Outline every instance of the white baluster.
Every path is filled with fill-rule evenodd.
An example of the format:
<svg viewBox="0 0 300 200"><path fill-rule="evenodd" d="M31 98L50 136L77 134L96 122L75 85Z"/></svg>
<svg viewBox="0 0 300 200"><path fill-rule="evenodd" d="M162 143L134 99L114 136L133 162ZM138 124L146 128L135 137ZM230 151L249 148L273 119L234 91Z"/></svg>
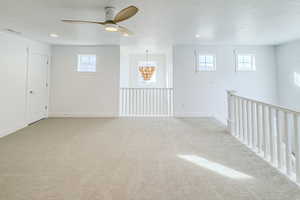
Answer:
<svg viewBox="0 0 300 200"><path fill-rule="evenodd" d="M147 107L148 109L147 100L148 96L147 93L149 89L143 89L143 93L144 99L143 105L142 116L147 116Z"/></svg>
<svg viewBox="0 0 300 200"><path fill-rule="evenodd" d="M285 147L286 153L285 151L286 165L286 172L288 176L291 176L291 152L292 154L291 145L291 135L289 131L288 124L288 113L285 112L284 115L284 125L285 137L285 141L286 145Z"/></svg>
<svg viewBox="0 0 300 200"><path fill-rule="evenodd" d="M140 110L140 114L141 116L145 116L146 106L145 102L147 97L146 94L146 90L148 89L141 89L142 100Z"/></svg>
<svg viewBox="0 0 300 200"><path fill-rule="evenodd" d="M295 114L293 116L294 120L293 118L294 126L293 124L294 129L295 141L295 150L296 166L296 182L299 183L300 183L300 145L299 147L300 143L300 139L298 123L298 116L299 115Z"/></svg>
<svg viewBox="0 0 300 200"><path fill-rule="evenodd" d="M228 106L227 110L228 114L227 119L227 127L231 135L233 134L232 127L233 129L233 119L232 115L233 117L232 108L232 96L231 91L227 91L227 106Z"/></svg>
<svg viewBox="0 0 300 200"><path fill-rule="evenodd" d="M136 104L137 100L137 91L134 87L133 92L134 99L133 104L133 115L136 116L137 112L136 113L136 108L137 102Z"/></svg>
<svg viewBox="0 0 300 200"><path fill-rule="evenodd" d="M154 90L152 87L151 92L151 116L154 116L154 104L155 106L154 97Z"/></svg>
<svg viewBox="0 0 300 200"><path fill-rule="evenodd" d="M282 141L281 137L280 120L279 111L280 110L276 109L276 134L277 138L276 136L277 142L277 166L280 170L282 167L282 162L281 145L281 141Z"/></svg>
<svg viewBox="0 0 300 200"><path fill-rule="evenodd" d="M127 112L126 107L127 109L127 89L123 89L124 94L123 99L124 102L123 107L123 116L126 116Z"/></svg>
<svg viewBox="0 0 300 200"><path fill-rule="evenodd" d="M173 110L173 104L174 106L173 101L173 89L170 89L170 116L173 116L174 115Z"/></svg>
<svg viewBox="0 0 300 200"><path fill-rule="evenodd" d="M148 112L147 114L148 106L147 102L148 100L148 93L149 89L144 89L143 92L144 97L143 108L144 106L142 114L143 116L147 116Z"/></svg>
<svg viewBox="0 0 300 200"><path fill-rule="evenodd" d="M239 137L242 142L243 140L243 125L242 120L243 116L242 118L243 114L242 107L242 101L240 97L239 100L239 130L240 128L239 133Z"/></svg>
<svg viewBox="0 0 300 200"><path fill-rule="evenodd" d="M125 93L125 110L124 115L127 116L128 112L127 105L128 107L128 98L127 100L128 96L128 89L126 89L128 88L124 89Z"/></svg>
<svg viewBox="0 0 300 200"><path fill-rule="evenodd" d="M145 90L147 89L140 89L140 100L139 105L140 103L139 110L139 114L140 116L144 116L145 108L145 102L144 104L146 96L145 95Z"/></svg>
<svg viewBox="0 0 300 200"><path fill-rule="evenodd" d="M267 131L268 131L267 127L266 112L266 108L263 104L262 107L262 123L263 127L262 132L262 141L264 158L267 159Z"/></svg>
<svg viewBox="0 0 300 200"><path fill-rule="evenodd" d="M165 89L164 88L162 89L163 95L163 115L166 116L166 100Z"/></svg>
<svg viewBox="0 0 300 200"><path fill-rule="evenodd" d="M136 91L136 95L137 93L136 98L136 116L139 116L140 114L139 105L141 104L143 96L142 98L142 96L140 92L141 90L137 88Z"/></svg>
<svg viewBox="0 0 300 200"><path fill-rule="evenodd" d="M245 119L244 119L245 117L244 112L245 114L244 107L244 101L245 100L241 99L241 123L242 127L241 125L242 129L241 133L242 135L242 142L245 143Z"/></svg>
<svg viewBox="0 0 300 200"><path fill-rule="evenodd" d="M168 116L168 97L167 90L168 89L164 88L164 100L165 110L164 108L165 112L164 110L166 116Z"/></svg>
<svg viewBox="0 0 300 200"><path fill-rule="evenodd" d="M246 102L246 106L247 122L247 143L250 148L251 142L251 113L249 107L250 105L251 107L251 102L249 101Z"/></svg>
<svg viewBox="0 0 300 200"><path fill-rule="evenodd" d="M167 95L168 101L167 102L168 110L168 114L167 114L169 118L170 116L170 90L168 87L167 92L168 97Z"/></svg>
<svg viewBox="0 0 300 200"><path fill-rule="evenodd" d="M158 100L159 96L158 93L159 95L158 91L159 93L158 88L155 88L155 116L157 116L159 112L159 107L158 103L159 101Z"/></svg>
<svg viewBox="0 0 300 200"><path fill-rule="evenodd" d="M166 115L168 118L169 114L169 97L168 88L165 88L165 104L166 108L165 109Z"/></svg>
<svg viewBox="0 0 300 200"><path fill-rule="evenodd" d="M262 151L262 125L261 121L262 121L261 113L262 115L262 107L258 102L256 106L257 112L256 110L257 114L256 112L257 116L256 115L257 124L257 145L258 153L261 153Z"/></svg>
<svg viewBox="0 0 300 200"><path fill-rule="evenodd" d="M126 111L125 112L126 98L125 100L126 95L126 91L123 87L122 89L123 93L122 100L122 116L124 116Z"/></svg>
<svg viewBox="0 0 300 200"><path fill-rule="evenodd" d="M137 112L136 113L136 108L137 102L136 104L137 100L137 89L134 88L133 91L134 98L133 107L133 115L136 116Z"/></svg>
<svg viewBox="0 0 300 200"><path fill-rule="evenodd" d="M131 106L132 100L131 97L132 99L131 94L131 88L128 88L128 116L132 115L131 114Z"/></svg>
<svg viewBox="0 0 300 200"><path fill-rule="evenodd" d="M160 113L161 117L164 113L164 99L163 94L163 90L161 87L160 92L160 104L161 108Z"/></svg>
<svg viewBox="0 0 300 200"><path fill-rule="evenodd" d="M246 114L247 110L247 101L245 100L243 100L243 125L244 129L243 127L244 139L244 143L247 144L247 137L248 139L247 134L247 112Z"/></svg>
<svg viewBox="0 0 300 200"><path fill-rule="evenodd" d="M158 115L161 116L162 112L162 99L161 88L158 89L158 95L159 93L158 98L159 110Z"/></svg>
<svg viewBox="0 0 300 200"><path fill-rule="evenodd" d="M139 104L140 106L143 98L143 97L141 93L140 92L141 90L140 89L136 89L136 95L137 93L136 98L136 116L139 116L140 115Z"/></svg>
<svg viewBox="0 0 300 200"><path fill-rule="evenodd" d="M274 137L273 124L273 120L272 109L273 108L269 107L269 146L270 158L271 164L274 164L274 142L273 135Z"/></svg>
<svg viewBox="0 0 300 200"><path fill-rule="evenodd" d="M149 116L149 101L148 103L149 97L149 89L147 89L144 91L146 96L144 97L146 97L145 99L145 103L144 106L145 104L145 109L143 115L145 116Z"/></svg>
<svg viewBox="0 0 300 200"><path fill-rule="evenodd" d="M123 92L122 88L120 88L119 97L119 116L121 117L123 112L122 108L123 110L123 105L122 105L124 101L123 100Z"/></svg>
<svg viewBox="0 0 300 200"><path fill-rule="evenodd" d="M232 100L231 98L232 104L231 103L232 109L232 120L233 118L232 125L232 135L235 136L236 134L236 121L237 123L236 114L236 107L235 100L235 96L232 95Z"/></svg>
<svg viewBox="0 0 300 200"><path fill-rule="evenodd" d="M147 99L148 103L148 110L147 115L150 116L151 116L151 112L152 104L151 99L152 95L151 94L152 90L150 88L148 91L148 101Z"/></svg>
<svg viewBox="0 0 300 200"><path fill-rule="evenodd" d="M234 102L235 108L235 136L238 137L239 133L239 111L238 102L238 98L239 97L235 96L234 100L235 104Z"/></svg>
<svg viewBox="0 0 300 200"><path fill-rule="evenodd" d="M240 101L239 97L236 97L236 101L237 113L236 111L237 115L237 120L236 124L237 128L235 129L237 129L236 134L238 139L239 138L240 140L241 132L241 128L240 123L241 125L240 121L241 123L240 107Z"/></svg>
<svg viewBox="0 0 300 200"><path fill-rule="evenodd" d="M146 103L143 103L142 107L143 107L141 111L141 116L146 116L147 114L147 105L148 107L147 103L148 93L149 89L144 89L143 88L142 93L144 97L144 102Z"/></svg>
<svg viewBox="0 0 300 200"><path fill-rule="evenodd" d="M128 101L127 102L128 110L127 108L128 114L127 112L128 116L130 116L131 110L131 89L127 89L127 95Z"/></svg>
<svg viewBox="0 0 300 200"><path fill-rule="evenodd" d="M255 126L255 115L256 117L255 110L255 104L256 106L255 102L252 102L251 105L251 117L252 127L251 131L252 139L251 145L252 143L252 149L255 151L256 144L255 139L255 134L256 136L255 131L256 133Z"/></svg>

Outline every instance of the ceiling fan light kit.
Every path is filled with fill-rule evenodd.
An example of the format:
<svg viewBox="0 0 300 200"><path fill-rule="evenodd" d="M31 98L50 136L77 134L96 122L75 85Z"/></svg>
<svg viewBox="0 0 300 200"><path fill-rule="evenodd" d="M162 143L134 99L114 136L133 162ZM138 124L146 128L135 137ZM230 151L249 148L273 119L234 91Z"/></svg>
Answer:
<svg viewBox="0 0 300 200"><path fill-rule="evenodd" d="M105 30L111 32L117 32L118 30L118 25L114 24L106 24L105 26Z"/></svg>
<svg viewBox="0 0 300 200"><path fill-rule="evenodd" d="M126 28L121 26L116 23L123 21L124 21L132 17L138 12L138 8L134 6L130 6L124 9L123 9L115 15L114 10L116 9L113 7L106 7L105 10L105 21L103 22L88 21L76 20L62 20L63 22L70 23L88 23L93 24L104 25L104 30L111 32L119 32L124 36L126 37L127 36L133 35L133 32L132 32Z"/></svg>

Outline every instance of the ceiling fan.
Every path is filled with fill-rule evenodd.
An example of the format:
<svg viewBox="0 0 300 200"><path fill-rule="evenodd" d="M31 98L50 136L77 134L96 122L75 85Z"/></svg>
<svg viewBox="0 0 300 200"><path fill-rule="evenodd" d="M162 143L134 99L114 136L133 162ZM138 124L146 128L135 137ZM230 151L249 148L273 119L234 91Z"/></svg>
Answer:
<svg viewBox="0 0 300 200"><path fill-rule="evenodd" d="M113 7L105 7L105 21L103 22L92 21L74 20L62 20L62 22L71 23L86 23L95 24L104 25L104 29L107 31L114 32L119 32L124 36L134 35L133 34L133 32L126 28L117 24L119 22L124 21L132 17L138 12L138 8L134 6L130 6L128 7L123 9L115 15L115 8Z"/></svg>

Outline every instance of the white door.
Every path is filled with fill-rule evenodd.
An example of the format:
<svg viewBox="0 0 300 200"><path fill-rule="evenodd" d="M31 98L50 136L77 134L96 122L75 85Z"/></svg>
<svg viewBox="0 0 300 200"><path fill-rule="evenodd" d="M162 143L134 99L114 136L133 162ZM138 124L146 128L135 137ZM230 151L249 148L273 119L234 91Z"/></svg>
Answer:
<svg viewBox="0 0 300 200"><path fill-rule="evenodd" d="M48 77L48 56L44 55L36 54L30 54L29 58L28 75L28 123L32 123L44 118L47 117L48 101L48 81L47 83Z"/></svg>

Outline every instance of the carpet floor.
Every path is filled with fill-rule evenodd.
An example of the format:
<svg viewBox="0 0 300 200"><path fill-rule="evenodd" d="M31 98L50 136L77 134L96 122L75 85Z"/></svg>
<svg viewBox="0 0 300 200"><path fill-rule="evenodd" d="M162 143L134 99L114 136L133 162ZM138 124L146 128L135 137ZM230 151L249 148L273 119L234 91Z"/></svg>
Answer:
<svg viewBox="0 0 300 200"><path fill-rule="evenodd" d="M56 119L43 120L15 133L0 139L0 200L7 200L300 200L300 189L268 164L227 133L222 125L212 119L201 118L197 119L157 119L145 118L131 119L127 118L113 119Z"/></svg>

